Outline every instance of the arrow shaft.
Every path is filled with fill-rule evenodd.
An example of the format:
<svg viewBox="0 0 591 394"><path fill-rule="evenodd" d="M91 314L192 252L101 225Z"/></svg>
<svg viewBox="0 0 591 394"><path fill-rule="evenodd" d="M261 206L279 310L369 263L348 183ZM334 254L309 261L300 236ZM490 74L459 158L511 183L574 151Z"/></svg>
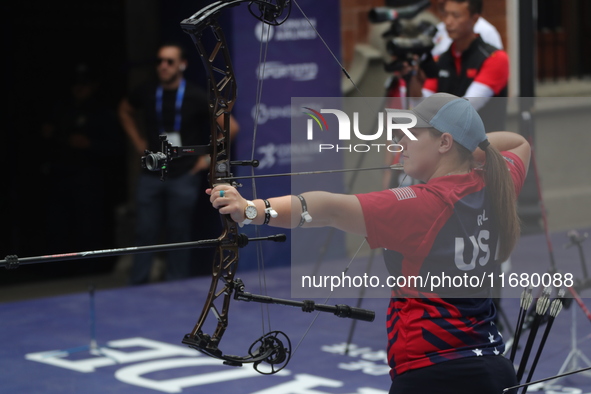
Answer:
<svg viewBox="0 0 591 394"><path fill-rule="evenodd" d="M305 175L324 174L334 173L353 172L361 171L380 170L403 170L403 164L394 164L396 165L386 166L351 169L324 170L313 171L295 172L290 173L268 174L245 176L230 177L226 178L222 178L216 179L219 181L228 181L242 179L250 179L265 178L287 176Z"/></svg>

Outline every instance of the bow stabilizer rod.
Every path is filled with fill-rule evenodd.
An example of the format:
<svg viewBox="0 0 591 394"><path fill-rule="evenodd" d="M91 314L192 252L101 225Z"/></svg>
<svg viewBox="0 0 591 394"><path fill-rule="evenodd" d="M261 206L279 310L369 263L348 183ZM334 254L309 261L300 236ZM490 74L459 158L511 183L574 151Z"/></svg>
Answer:
<svg viewBox="0 0 591 394"><path fill-rule="evenodd" d="M149 252L155 252L175 250L195 248L208 248L220 246L227 241L219 239L210 239L187 242L144 246L99 250L68 253L49 255L19 258L17 255L8 255L4 260L0 260L0 267L4 267L7 269L14 269L21 265L81 259L134 254ZM243 234L238 234L237 244L241 248L254 241L263 241L286 242L286 234L279 234L262 237L254 237L250 238Z"/></svg>
<svg viewBox="0 0 591 394"><path fill-rule="evenodd" d="M338 317L355 319L364 321L373 322L375 318L375 311L359 308L349 306L344 304L334 305L317 304L311 300L298 301L294 300L284 299L250 293L244 291L244 285L241 280L237 278L234 284L235 292L234 299L249 302L253 302L291 306L300 308L305 312L311 312L315 311L332 313Z"/></svg>

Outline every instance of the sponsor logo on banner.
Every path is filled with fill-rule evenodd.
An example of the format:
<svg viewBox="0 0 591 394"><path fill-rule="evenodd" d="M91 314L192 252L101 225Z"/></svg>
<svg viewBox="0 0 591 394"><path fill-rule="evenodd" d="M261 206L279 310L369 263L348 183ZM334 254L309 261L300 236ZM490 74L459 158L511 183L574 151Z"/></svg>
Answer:
<svg viewBox="0 0 591 394"><path fill-rule="evenodd" d="M316 19L311 18L309 23L306 19L289 19L279 26L272 26L264 24L260 22L256 24L254 32L255 37L260 41L265 42L273 40L276 41L288 41L311 40L318 38L315 30L317 26Z"/></svg>
<svg viewBox="0 0 591 394"><path fill-rule="evenodd" d="M257 66L256 73L258 79L290 79L296 81L308 81L316 79L318 72L318 65L314 62L294 64L284 64L280 62L266 62L268 63Z"/></svg>
<svg viewBox="0 0 591 394"><path fill-rule="evenodd" d="M289 119L293 117L299 117L303 114L297 110L298 109L289 105L283 106L269 106L263 103L258 105L258 109L256 105L252 107L251 112L251 117L256 120L259 125L265 124L268 120L285 119ZM308 106L320 106L316 103L312 103Z"/></svg>
<svg viewBox="0 0 591 394"><path fill-rule="evenodd" d="M291 118L292 114L292 109L289 105L281 107L277 106L268 106L264 104L260 104L257 109L257 106L253 106L251 112L251 117L259 123L257 124L265 124L267 121L277 119L286 119Z"/></svg>
<svg viewBox="0 0 591 394"><path fill-rule="evenodd" d="M259 160L259 164L258 169L270 168L276 165L285 165L307 163L312 161L312 156L310 155L318 150L315 144L311 142L305 142L303 143L291 143L281 144L269 143L257 148L257 153L262 156Z"/></svg>

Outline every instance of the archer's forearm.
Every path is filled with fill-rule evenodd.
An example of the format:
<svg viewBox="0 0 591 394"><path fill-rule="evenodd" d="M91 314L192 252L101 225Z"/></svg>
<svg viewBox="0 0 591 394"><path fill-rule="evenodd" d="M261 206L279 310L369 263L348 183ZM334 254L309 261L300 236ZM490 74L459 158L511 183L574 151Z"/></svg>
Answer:
<svg viewBox="0 0 591 394"><path fill-rule="evenodd" d="M297 228L302 220L302 204L299 198L294 195L287 195L268 199L271 206L278 214L276 218L270 218L269 223L270 226L284 228ZM302 227L321 227L331 225L331 208L326 206L327 199L330 195L330 193L318 191L313 192L307 192L302 194L305 200L307 207L307 211L313 219L309 222L303 221ZM262 199L253 200L259 214L253 221L252 224L259 225L263 224L265 220L265 205Z"/></svg>
<svg viewBox="0 0 591 394"><path fill-rule="evenodd" d="M303 210L301 200L296 196L289 195L280 197L268 198L271 208L277 212L277 216L269 218L268 225L284 228L307 227L321 227L330 226L351 233L365 235L365 224L362 210L359 201L355 195L338 194L320 191L302 193L306 204L306 209L311 219L302 221L302 214ZM212 189L207 189L206 193L210 195L210 200L214 208L218 209L220 213L230 215L235 222L241 223L246 219L245 210L248 205L246 199L232 186L226 184L217 185ZM263 199L257 199L253 201L257 211L257 215L250 223L259 226L265 222L265 205Z"/></svg>

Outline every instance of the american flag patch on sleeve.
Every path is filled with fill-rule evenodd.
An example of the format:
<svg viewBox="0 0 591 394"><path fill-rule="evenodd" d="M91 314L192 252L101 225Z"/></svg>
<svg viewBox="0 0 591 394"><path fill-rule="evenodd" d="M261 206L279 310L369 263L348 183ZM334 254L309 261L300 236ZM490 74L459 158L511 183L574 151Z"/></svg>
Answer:
<svg viewBox="0 0 591 394"><path fill-rule="evenodd" d="M401 187L403 188L398 188L390 189L396 196L399 201L402 200L413 198L417 197L414 191L411 187Z"/></svg>

